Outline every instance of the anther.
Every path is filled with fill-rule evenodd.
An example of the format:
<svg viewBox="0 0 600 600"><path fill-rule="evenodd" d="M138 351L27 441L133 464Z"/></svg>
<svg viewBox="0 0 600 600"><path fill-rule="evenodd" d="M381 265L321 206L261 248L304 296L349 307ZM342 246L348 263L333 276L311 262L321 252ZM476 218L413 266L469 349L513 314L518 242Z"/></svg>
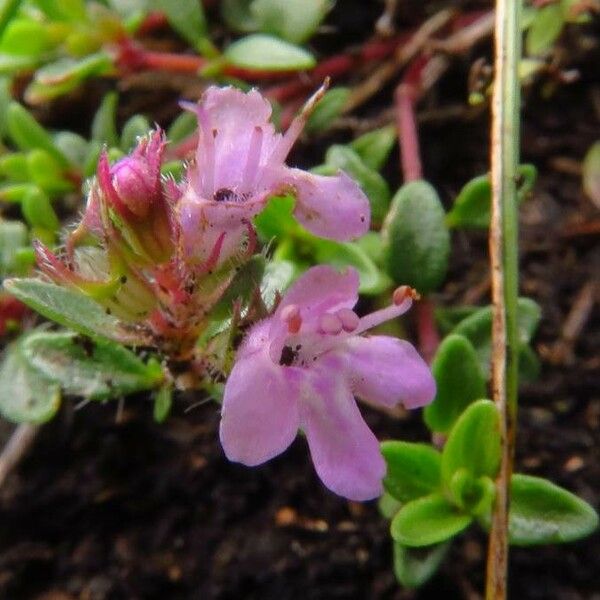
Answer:
<svg viewBox="0 0 600 600"><path fill-rule="evenodd" d="M321 332L331 335L336 335L340 333L343 328L343 324L341 319L335 314L330 313L326 313L321 316L319 321L319 325Z"/></svg>
<svg viewBox="0 0 600 600"><path fill-rule="evenodd" d="M404 285L397 288L394 292L392 297L394 305L398 306L402 304L403 302L409 298L413 300L420 300L420 294L413 288L409 286Z"/></svg>
<svg viewBox="0 0 600 600"><path fill-rule="evenodd" d="M358 316L354 311L349 308L342 308L336 312L336 315L339 319L341 321L343 330L347 332L352 332L358 327L360 320Z"/></svg>
<svg viewBox="0 0 600 600"><path fill-rule="evenodd" d="M302 323L302 319L300 313L299 307L294 304L290 304L282 309L280 317L283 322L287 323L289 333L298 333L301 327Z"/></svg>

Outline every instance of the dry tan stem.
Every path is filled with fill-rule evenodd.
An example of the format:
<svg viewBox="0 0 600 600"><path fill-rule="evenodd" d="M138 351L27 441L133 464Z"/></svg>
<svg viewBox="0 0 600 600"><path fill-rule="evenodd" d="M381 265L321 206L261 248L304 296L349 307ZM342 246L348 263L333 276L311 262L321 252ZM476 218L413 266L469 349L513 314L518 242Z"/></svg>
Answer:
<svg viewBox="0 0 600 600"><path fill-rule="evenodd" d="M30 424L20 424L12 433L8 441L5 445L0 455L0 487L2 486L6 478L10 473L20 462L24 457L32 445L39 430L39 426Z"/></svg>
<svg viewBox="0 0 600 600"><path fill-rule="evenodd" d="M437 13L423 23L407 43L400 46L394 58L384 63L372 73L369 77L354 88L344 108L344 113L350 112L374 95L385 85L392 80L403 67L422 50L433 35L448 23L455 11L447 9Z"/></svg>

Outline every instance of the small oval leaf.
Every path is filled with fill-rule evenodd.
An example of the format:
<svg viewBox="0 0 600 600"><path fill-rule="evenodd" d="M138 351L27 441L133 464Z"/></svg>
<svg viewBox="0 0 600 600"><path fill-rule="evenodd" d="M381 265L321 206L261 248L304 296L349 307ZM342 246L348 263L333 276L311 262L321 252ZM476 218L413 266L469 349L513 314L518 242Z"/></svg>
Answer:
<svg viewBox="0 0 600 600"><path fill-rule="evenodd" d="M228 63L238 67L250 70L279 71L294 71L311 69L316 63L315 59L312 54L302 48L268 35L258 34L253 34L236 41L225 50L224 56Z"/></svg>
<svg viewBox="0 0 600 600"><path fill-rule="evenodd" d="M406 502L429 494L439 489L441 482L441 454L429 445L399 441L386 441L381 443L381 452L387 463L387 472L383 482L385 490L399 501Z"/></svg>
<svg viewBox="0 0 600 600"><path fill-rule="evenodd" d="M450 249L450 237L445 221L445 212L434 188L426 181L415 181L403 185L394 197L383 227L385 262L388 273L395 282L412 286L421 293L426 294L436 289L444 279L446 274Z"/></svg>
<svg viewBox="0 0 600 600"><path fill-rule="evenodd" d="M459 469L465 469L470 476L474 478L485 476L495 479L499 467L501 454L498 411L494 403L488 400L479 400L468 407L459 418L452 429L443 450L441 466L442 478L445 485L449 486L454 475Z"/></svg>
<svg viewBox="0 0 600 600"><path fill-rule="evenodd" d="M419 547L428 546L446 541L464 530L473 521L471 516L461 512L447 501L441 494L431 494L431 495L412 501L403 506L393 519L391 525L391 535L395 541L409 547Z"/></svg>
<svg viewBox="0 0 600 600"><path fill-rule="evenodd" d="M430 430L442 433L448 433L456 420L470 403L486 396L485 380L479 366L478 358L475 349L468 339L461 335L451 334L444 339L438 349L432 364L432 371L437 383L437 392L433 403L427 406L424 411L424 420Z"/></svg>

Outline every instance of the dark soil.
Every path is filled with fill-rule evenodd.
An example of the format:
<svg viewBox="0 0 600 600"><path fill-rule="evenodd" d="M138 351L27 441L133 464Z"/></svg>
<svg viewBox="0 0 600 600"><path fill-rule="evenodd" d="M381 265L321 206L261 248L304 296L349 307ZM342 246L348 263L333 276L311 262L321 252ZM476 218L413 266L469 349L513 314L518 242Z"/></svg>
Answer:
<svg viewBox="0 0 600 600"><path fill-rule="evenodd" d="M152 423L150 403L144 398L128 399L120 424L115 423L116 405L88 405L76 411L70 403L56 420L44 428L30 454L0 491L0 598L48 600L225 599L478 599L485 571L485 536L475 530L459 539L438 575L420 592L402 591L394 580L388 524L379 516L375 503L351 504L325 491L313 471L304 441L299 438L285 454L261 468L250 469L226 462L218 441L218 407L208 403L185 412L194 400L180 398L172 417L162 426ZM599 133L597 57L587 55L579 65L583 79L543 100L539 89L530 90L524 115L523 158L536 164L541 172L534 195L522 208L522 292L542 305L543 319L534 344L543 360L540 381L522 387L517 456L517 470L548 477L596 505L600 507L600 322L597 305L573 346L572 356L560 349L561 329L581 289L598 276L600 257L596 234L577 234L576 226L600 217L581 190L580 179L563 166L579 162ZM600 535L564 546L511 550L510 597L521 600L600 599ZM421 127L425 172L448 202L468 178L487 170L487 114L470 119L437 120ZM436 299L443 305L488 302L486 240L481 233L455 233L453 260L446 287ZM394 417L364 410L379 438L427 439L418 414ZM468 60L429 98L429 108L464 100ZM368 26L336 9L335 17L353 34ZM296 158L319 157L327 140L319 140ZM172 115L176 93L169 91L169 105L154 106L154 114ZM142 103L134 85L124 95L136 111ZM399 182L395 155L387 167L394 185ZM365 113L391 101L386 90ZM378 11L366 10L362 19L375 19ZM322 42L323 47L336 46L336 39Z"/></svg>

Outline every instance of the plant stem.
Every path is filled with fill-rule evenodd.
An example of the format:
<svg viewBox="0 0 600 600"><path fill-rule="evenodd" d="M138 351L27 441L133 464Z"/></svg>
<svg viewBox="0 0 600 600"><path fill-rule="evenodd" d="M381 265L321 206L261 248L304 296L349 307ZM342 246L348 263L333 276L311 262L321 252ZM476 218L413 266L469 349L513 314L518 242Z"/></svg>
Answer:
<svg viewBox="0 0 600 600"><path fill-rule="evenodd" d="M492 107L491 156L492 213L489 238L492 278L493 317L492 362L492 379L493 397L500 413L500 432L502 440L502 461L496 485L497 494L492 519L488 553L486 588L486 600L501 600L506 598L508 551L508 517L517 410L518 362L517 300L518 290L518 220L516 186L519 151L520 97L518 69L521 52L521 3L513 0L497 0L495 28L495 77Z"/></svg>

